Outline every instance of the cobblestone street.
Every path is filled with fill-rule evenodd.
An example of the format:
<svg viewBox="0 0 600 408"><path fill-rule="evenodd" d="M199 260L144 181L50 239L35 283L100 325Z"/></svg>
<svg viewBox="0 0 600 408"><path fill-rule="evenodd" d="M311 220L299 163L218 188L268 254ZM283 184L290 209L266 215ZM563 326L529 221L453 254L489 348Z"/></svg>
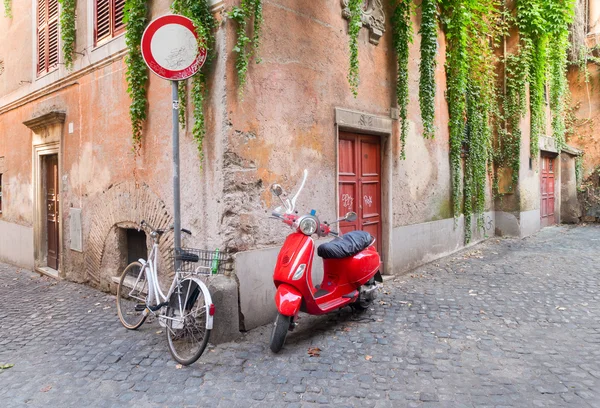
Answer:
<svg viewBox="0 0 600 408"><path fill-rule="evenodd" d="M552 227L524 240L494 238L387 282L374 307L360 316L347 309L329 316L302 318L298 330L290 335L280 355L274 355L268 350L269 326L246 333L239 341L209 348L196 364L179 369L169 355L165 337L157 323L147 324L135 333L122 328L116 315L114 297L81 285L47 279L0 263L0 365L15 364L12 368L0 369L0 406L89 407L153 406L244 407L310 407L314 406L351 407L600 407L600 226ZM307 351L317 346L321 356L311 357Z"/></svg>

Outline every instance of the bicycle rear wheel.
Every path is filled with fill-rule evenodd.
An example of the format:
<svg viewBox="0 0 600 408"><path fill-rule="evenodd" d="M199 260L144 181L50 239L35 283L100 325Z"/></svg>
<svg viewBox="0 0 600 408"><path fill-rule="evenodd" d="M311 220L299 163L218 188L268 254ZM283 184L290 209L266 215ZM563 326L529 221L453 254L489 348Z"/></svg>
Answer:
<svg viewBox="0 0 600 408"><path fill-rule="evenodd" d="M182 365L189 365L194 363L203 353L207 345L210 335L211 330L206 328L207 323L206 302L203 292L198 283L191 279L184 279L177 287L171 297L166 313L166 329L169 349L174 359Z"/></svg>
<svg viewBox="0 0 600 408"><path fill-rule="evenodd" d="M138 262L133 262L126 267L121 276L117 290L117 296L116 294L118 316L123 326L130 330L134 330L140 327L144 322L147 316L144 312L148 293L148 283L143 266Z"/></svg>

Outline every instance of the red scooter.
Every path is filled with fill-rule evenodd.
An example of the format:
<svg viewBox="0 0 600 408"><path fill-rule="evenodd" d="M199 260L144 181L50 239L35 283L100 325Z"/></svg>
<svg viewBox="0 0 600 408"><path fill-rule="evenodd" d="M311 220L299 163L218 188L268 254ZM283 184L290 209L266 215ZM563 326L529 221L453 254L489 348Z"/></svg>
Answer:
<svg viewBox="0 0 600 408"><path fill-rule="evenodd" d="M379 271L381 264L379 255L374 246L375 239L368 233L361 231L353 231L342 235L331 230L331 225L339 222L356 220L358 214L351 212L331 224L319 222L314 209L310 214L299 216L294 212L296 200L305 185L308 173L305 169L303 180L299 190L292 199L282 200L283 189L277 183L271 187L272 192L282 201L283 206L277 208L272 214L294 230L287 238L279 253L273 276L277 289L275 297L278 314L275 320L270 342L270 349L275 353L279 352L283 346L288 332L297 326L298 313L302 311L314 315L321 315L349 305L359 310L366 310L375 298L378 285L383 281ZM323 258L324 268L324 277L321 284L314 286L312 280L312 263L315 247L312 237L315 233L320 237L332 235L338 238L318 246L318 255Z"/></svg>

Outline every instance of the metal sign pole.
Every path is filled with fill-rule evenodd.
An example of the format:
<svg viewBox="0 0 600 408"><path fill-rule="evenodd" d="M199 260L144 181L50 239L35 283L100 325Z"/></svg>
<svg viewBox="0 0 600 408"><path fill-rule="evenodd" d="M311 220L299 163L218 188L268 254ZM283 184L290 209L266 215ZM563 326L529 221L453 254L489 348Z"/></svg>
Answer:
<svg viewBox="0 0 600 408"><path fill-rule="evenodd" d="M172 145L173 153L173 186L174 208L174 246L176 251L181 248L181 226L180 203L180 169L179 146L179 106L178 85L178 81L172 81L172 101L173 105L172 112L173 116L172 120L173 126L172 137L173 141Z"/></svg>
<svg viewBox="0 0 600 408"><path fill-rule="evenodd" d="M151 71L161 78L172 81L172 118L173 188L174 246L176 251L181 250L181 218L180 185L179 129L179 106L178 81L184 80L191 77L200 70L206 60L207 52L205 47L198 48L197 40L198 36L193 21L185 16L169 14L151 21L146 28L141 39L141 49L144 60ZM176 26L177 30L161 30L161 28L170 25Z"/></svg>

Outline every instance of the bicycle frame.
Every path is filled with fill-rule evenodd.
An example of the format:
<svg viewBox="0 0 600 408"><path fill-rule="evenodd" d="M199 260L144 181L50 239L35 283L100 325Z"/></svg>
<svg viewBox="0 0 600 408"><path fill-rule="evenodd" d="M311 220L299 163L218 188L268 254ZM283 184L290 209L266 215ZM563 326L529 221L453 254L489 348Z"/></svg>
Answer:
<svg viewBox="0 0 600 408"><path fill-rule="evenodd" d="M177 275L176 275L166 296L164 293L163 293L158 282L157 264L158 252L158 245L155 241L147 261L143 259L137 260L142 264L142 268L147 270L146 274L148 281L148 298L147 303L151 305L154 304L159 304L166 301L169 298L173 291L178 279Z"/></svg>
<svg viewBox="0 0 600 408"><path fill-rule="evenodd" d="M189 279L197 284L202 291L206 302L205 310L206 314L206 329L213 329L213 323L214 307L210 293L204 282L197 278L192 276L186 277L182 279L179 272L175 273L173 281L166 295L162 291L158 279L158 270L157 266L158 254L158 244L155 240L147 261L140 258L139 261L148 281L148 295L146 304L147 308L144 311L144 316L154 312L147 306L154 306L168 301L178 285L185 279ZM170 317L165 315L164 309L161 308L160 317L164 319L179 321L181 319ZM184 316L184 302L178 301L179 316ZM141 273L132 288L136 287L142 274ZM190 285L184 298L187 299L189 296Z"/></svg>

